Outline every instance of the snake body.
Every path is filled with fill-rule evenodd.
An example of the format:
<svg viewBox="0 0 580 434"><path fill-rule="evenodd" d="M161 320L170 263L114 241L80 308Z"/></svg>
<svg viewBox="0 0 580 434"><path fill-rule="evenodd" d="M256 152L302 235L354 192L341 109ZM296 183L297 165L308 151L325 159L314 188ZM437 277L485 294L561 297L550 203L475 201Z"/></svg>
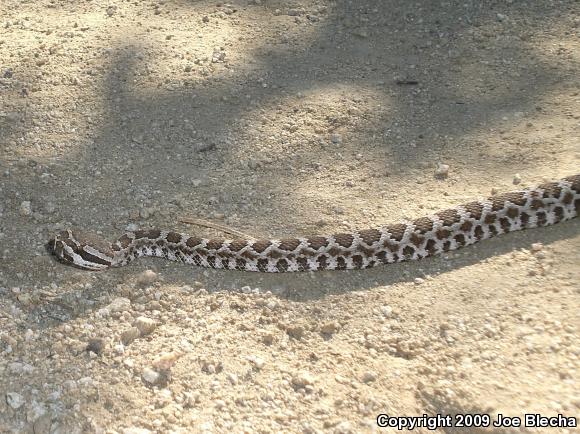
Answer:
<svg viewBox="0 0 580 434"><path fill-rule="evenodd" d="M93 234L70 229L62 231L49 241L48 248L61 261L87 270L101 270L125 265L137 257L160 257L203 267L259 272L286 272L369 268L382 264L418 259L453 250L502 234L523 229L550 225L576 217L580 211L580 174L535 187L491 196L484 200L470 202L417 219L381 227L331 235L278 239L209 239L187 234L157 229L140 230L127 232L111 244Z"/></svg>

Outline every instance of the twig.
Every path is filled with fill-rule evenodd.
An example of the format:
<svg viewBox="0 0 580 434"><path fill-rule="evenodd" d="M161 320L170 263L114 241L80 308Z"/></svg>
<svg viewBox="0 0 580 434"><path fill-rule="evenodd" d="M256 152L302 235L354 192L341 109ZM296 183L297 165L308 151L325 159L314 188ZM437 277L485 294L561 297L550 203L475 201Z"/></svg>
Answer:
<svg viewBox="0 0 580 434"><path fill-rule="evenodd" d="M215 223L196 218L190 217L186 217L182 216L177 218L179 222L194 225L211 228L242 238L251 239L255 239L255 237L246 234L240 231Z"/></svg>

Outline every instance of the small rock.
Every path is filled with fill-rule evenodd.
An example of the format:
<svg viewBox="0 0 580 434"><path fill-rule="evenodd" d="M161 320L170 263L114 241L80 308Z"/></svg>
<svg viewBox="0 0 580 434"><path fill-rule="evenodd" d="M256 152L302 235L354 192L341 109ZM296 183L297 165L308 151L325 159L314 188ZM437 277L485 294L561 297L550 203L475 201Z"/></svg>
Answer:
<svg viewBox="0 0 580 434"><path fill-rule="evenodd" d="M107 308L111 313L116 312L121 312L125 311L130 310L131 306L131 302L128 298L122 297L116 297L107 307Z"/></svg>
<svg viewBox="0 0 580 434"><path fill-rule="evenodd" d="M262 342L267 345L271 345L274 341L274 335L271 333L267 333L262 336Z"/></svg>
<svg viewBox="0 0 580 434"><path fill-rule="evenodd" d="M164 372L162 371L168 372L173 366L180 357L183 356L183 353L178 351L174 351L169 353L164 353L158 357L152 362L152 366L158 371Z"/></svg>
<svg viewBox="0 0 580 434"><path fill-rule="evenodd" d="M264 367L265 363L265 361L261 358L257 356L251 356L247 359L253 364L256 369L260 370Z"/></svg>
<svg viewBox="0 0 580 434"><path fill-rule="evenodd" d="M137 327L131 327L126 330L122 332L120 337L121 341L124 345L128 345L131 343L140 336L141 332L140 331Z"/></svg>
<svg viewBox="0 0 580 434"><path fill-rule="evenodd" d="M212 63L215 63L222 62L225 60L226 54L224 51L219 50L215 49L212 55Z"/></svg>
<svg viewBox="0 0 580 434"><path fill-rule="evenodd" d="M341 135L337 134L333 134L330 139L333 144L338 144L342 143L342 139Z"/></svg>
<svg viewBox="0 0 580 434"><path fill-rule="evenodd" d="M299 388L303 388L314 383L315 379L314 378L310 373L302 371L298 373L293 376L291 381L294 386Z"/></svg>
<svg viewBox="0 0 580 434"><path fill-rule="evenodd" d="M381 311L384 317L389 318L393 316L393 308L390 306L386 305L381 307Z"/></svg>
<svg viewBox="0 0 580 434"><path fill-rule="evenodd" d="M160 383L162 379L162 375L154 370L150 368L145 368L142 373L142 377L144 381L152 385Z"/></svg>
<svg viewBox="0 0 580 434"><path fill-rule="evenodd" d="M33 426L33 434L49 434L51 429L51 418L50 414L46 413L41 415L34 421Z"/></svg>
<svg viewBox="0 0 580 434"><path fill-rule="evenodd" d="M414 283L417 285L419 285L423 284L425 280L422 278L419 277L414 279Z"/></svg>
<svg viewBox="0 0 580 434"><path fill-rule="evenodd" d="M92 338L94 339L90 339L87 345L86 350L92 352L96 354L101 354L104 349L106 346L106 342L104 339L100 338Z"/></svg>
<svg viewBox="0 0 580 434"><path fill-rule="evenodd" d="M19 214L22 216L29 216L32 214L32 210L31 203L30 201L22 201L19 207Z"/></svg>
<svg viewBox="0 0 580 434"><path fill-rule="evenodd" d="M535 252L540 252L543 248L544 247L542 243L533 243L531 246L532 251Z"/></svg>
<svg viewBox="0 0 580 434"><path fill-rule="evenodd" d="M336 425L333 431L333 434L353 434L357 431L352 427L352 424L348 421L342 421Z"/></svg>
<svg viewBox="0 0 580 434"><path fill-rule="evenodd" d="M9 406L15 410L21 407L24 403L25 402L23 396L15 392L10 392L6 394L6 401Z"/></svg>
<svg viewBox="0 0 580 434"><path fill-rule="evenodd" d="M26 342L30 342L36 339L37 336L35 334L31 329L27 329L24 335L24 339Z"/></svg>
<svg viewBox="0 0 580 434"><path fill-rule="evenodd" d="M302 338L304 334L305 331L303 326L298 324L299 325L291 325L286 328L286 330L287 334L293 338L298 340Z"/></svg>
<svg viewBox="0 0 580 434"><path fill-rule="evenodd" d="M136 283L141 286L146 286L151 284L157 280L158 276L153 270L146 270L140 274L139 275L136 280Z"/></svg>
<svg viewBox="0 0 580 434"><path fill-rule="evenodd" d="M228 373L227 376L228 379L232 385L234 385L238 384L239 380L237 375L233 373Z"/></svg>
<svg viewBox="0 0 580 434"><path fill-rule="evenodd" d="M330 321L321 326L320 331L324 334L332 334L336 332L340 329L340 325L338 322L334 321Z"/></svg>
<svg viewBox="0 0 580 434"><path fill-rule="evenodd" d="M517 185L521 183L522 179L521 175L518 173L517 172L514 176L512 181L514 185Z"/></svg>
<svg viewBox="0 0 580 434"><path fill-rule="evenodd" d="M438 178L447 178L449 172L450 166L446 164L443 164L439 163L436 168L435 172L435 176Z"/></svg>
<svg viewBox="0 0 580 434"><path fill-rule="evenodd" d="M376 372L370 371L365 371L362 376L361 379L364 383L368 383L376 381L377 377L378 377Z"/></svg>
<svg viewBox="0 0 580 434"><path fill-rule="evenodd" d="M157 322L154 320L146 317L140 316L135 320L134 327L136 327L139 331L141 335L142 336L147 335L153 332L157 326Z"/></svg>

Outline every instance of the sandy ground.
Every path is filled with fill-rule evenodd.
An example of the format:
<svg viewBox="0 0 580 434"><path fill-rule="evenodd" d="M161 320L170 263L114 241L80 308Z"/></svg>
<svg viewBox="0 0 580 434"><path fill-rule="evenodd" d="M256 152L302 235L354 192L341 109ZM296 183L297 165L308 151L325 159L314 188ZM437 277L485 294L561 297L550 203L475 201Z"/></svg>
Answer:
<svg viewBox="0 0 580 434"><path fill-rule="evenodd" d="M504 236L441 257L361 271L271 275L205 270L153 259L101 273L83 272L52 261L42 246L54 231L71 225L96 231L113 240L129 226L201 231L178 223L181 214L201 217L259 236L327 233L371 226L424 214L498 191L580 173L578 2L568 1L251 1L214 2L177 0L139 1L2 0L0 12L0 433L92 433L281 432L320 433L396 432L393 428L378 429L375 420L380 413L396 416L475 413L524 417L526 413L579 417L580 221ZM464 432L568 432L565 428L535 429L491 427ZM438 163L450 166L447 179L434 176Z"/></svg>

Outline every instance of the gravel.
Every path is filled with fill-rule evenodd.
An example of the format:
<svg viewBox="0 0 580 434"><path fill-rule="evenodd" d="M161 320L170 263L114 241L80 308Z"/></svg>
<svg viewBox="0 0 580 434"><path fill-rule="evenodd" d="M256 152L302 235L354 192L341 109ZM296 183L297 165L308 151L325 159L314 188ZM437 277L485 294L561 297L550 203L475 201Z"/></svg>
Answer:
<svg viewBox="0 0 580 434"><path fill-rule="evenodd" d="M66 20L55 2L0 1L0 337L0 432L68 433L275 432L374 432L376 415L479 413L573 415L579 404L574 380L578 349L578 221L504 236L436 258L360 271L274 275L213 271L149 258L103 272L87 272L60 264L47 255L44 244L55 231L73 227L113 240L125 231L155 226L219 238L227 235L178 222L184 216L214 220L255 236L279 237L348 231L412 218L495 193L576 173L580 156L577 151L578 107L574 2L495 2L493 8L476 2L261 2L119 2L87 1L67 2Z"/></svg>

